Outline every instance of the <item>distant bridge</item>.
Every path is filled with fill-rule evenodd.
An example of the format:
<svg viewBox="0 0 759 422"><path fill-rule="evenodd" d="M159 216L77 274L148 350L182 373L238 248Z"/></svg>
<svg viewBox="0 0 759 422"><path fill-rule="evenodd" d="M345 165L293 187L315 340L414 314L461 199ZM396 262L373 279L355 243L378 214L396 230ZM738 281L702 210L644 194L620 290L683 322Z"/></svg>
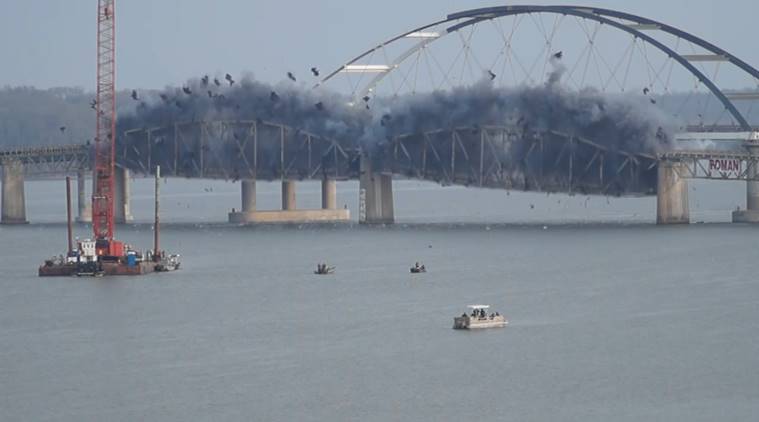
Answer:
<svg viewBox="0 0 759 422"><path fill-rule="evenodd" d="M118 160L126 169L147 174L157 165L161 165L165 174L179 177L228 179L295 180L330 178L338 180L358 179L360 175L360 154L366 154L371 161L375 172L432 181L445 185L461 185L493 188L609 195L655 195L656 156L623 151L613 151L591 140L555 131L535 132L526 136L519 128L506 126L489 126L446 129L399 136L372 147L334 141L281 125L258 121L217 121L178 124L158 128L127 131L119 147Z"/></svg>
<svg viewBox="0 0 759 422"><path fill-rule="evenodd" d="M657 195L659 223L688 222L686 178L747 180L747 210L733 218L737 221L759 221L759 179L755 157L759 155L759 138L748 114L753 108L738 106L759 99L759 90L739 91L727 89L705 65L728 67L755 84L759 77L757 69L719 47L689 33L654 20L614 10L593 7L516 5L460 11L390 38L356 56L322 78L317 87L342 77L358 76L351 93L356 103L370 102L390 80L390 98L403 88L412 93L420 91L416 81L428 81L432 89L451 88L487 75L493 83L500 83L508 65L515 81L520 68L527 83L543 84L549 62L564 57L568 68L567 80L582 88L592 85L585 76L598 74L597 88L617 87L623 93L642 92L653 105L668 91L674 66L696 81L694 89L704 88L718 101L720 118L712 125L700 122L687 128L691 141L736 140L728 151L672 151L658 156L610 149L595 140L553 130L526 133L509 126L444 128L382 140L370 149L351 140L332 140L288 126L256 120L173 122L161 127L135 128L117 136L116 216L128 221L128 171L149 175L160 164L164 174L177 177L230 179L242 181L242 210L230 214L230 221L257 221L274 216L257 214L255 203L255 180L282 180L282 209L295 212L295 180L322 179L322 214L302 215L306 218L346 217L335 210L335 180L360 179L360 222L393 222L392 175L442 183L504 189L608 195ZM88 152L70 150L18 150L0 155L3 172L3 222L24 222L23 173L66 173L75 170L80 176L80 210L81 214L84 172L90 168ZM532 22L544 47L527 60L520 60L512 42L521 22ZM611 60L599 59L598 43L608 37L597 35L604 27L627 40L612 50L622 55ZM566 17L587 41L572 51L555 36ZM454 61L441 64L432 52L443 38L460 41L458 54L448 54ZM484 51L472 47L475 33L496 37L501 50ZM658 53L663 62L654 64L645 46ZM508 18L514 20L507 32L501 23ZM632 81L630 75L641 75L646 80ZM578 82L572 75L576 69L581 75ZM680 53L681 44L692 51ZM550 26L541 20L548 15ZM587 70L595 62L595 72ZM456 68L458 76L449 75Z"/></svg>
<svg viewBox="0 0 759 422"><path fill-rule="evenodd" d="M233 180L242 180L243 204L233 221L248 221L243 214L255 214L255 180L283 180L283 210L295 210L294 185L296 180L322 180L324 189L323 209L335 210L335 180L361 180L362 194L360 216L365 221L393 221L392 176L431 181L444 185L459 185L500 189L592 195L636 196L659 195L661 203L675 203L680 216L662 222L680 222L687 219L687 179L697 178L759 182L759 157L752 146L759 138L756 132L750 140L743 131L731 135L746 145L737 150L677 150L655 155L611 150L591 140L555 131L535 132L527 135L512 126L490 126L444 129L395 137L368 151L356 145L330 140L282 125L254 120L238 121L192 122L163 127L128 131L119 141L117 151L116 216L122 222L129 220L129 172L148 175L160 164L163 176ZM87 203L84 193L84 174L91 169L89 144L0 151L0 163L3 167L3 210L6 223L26 221L23 194L23 175L78 174L80 220L86 221ZM702 132L683 135L705 140ZM718 138L730 137L730 133L720 132Z"/></svg>

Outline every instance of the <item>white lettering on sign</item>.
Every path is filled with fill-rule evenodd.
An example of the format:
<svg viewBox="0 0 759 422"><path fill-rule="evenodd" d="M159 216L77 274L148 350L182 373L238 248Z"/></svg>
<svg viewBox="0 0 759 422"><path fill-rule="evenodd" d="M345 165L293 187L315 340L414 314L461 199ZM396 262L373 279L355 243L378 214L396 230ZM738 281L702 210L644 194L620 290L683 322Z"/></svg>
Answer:
<svg viewBox="0 0 759 422"><path fill-rule="evenodd" d="M712 171L712 170L729 173L740 173L741 169L741 160L737 159L709 159L709 170Z"/></svg>

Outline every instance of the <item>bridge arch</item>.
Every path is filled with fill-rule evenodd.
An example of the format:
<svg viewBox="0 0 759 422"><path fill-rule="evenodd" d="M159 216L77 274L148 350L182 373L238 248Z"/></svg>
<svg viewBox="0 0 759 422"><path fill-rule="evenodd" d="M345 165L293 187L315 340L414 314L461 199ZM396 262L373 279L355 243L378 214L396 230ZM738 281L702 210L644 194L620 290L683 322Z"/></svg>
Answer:
<svg viewBox="0 0 759 422"><path fill-rule="evenodd" d="M382 42L355 57L324 77L316 86L327 83L341 73L352 72L373 72L378 74L356 92L356 100L371 94L376 86L388 75L416 53L446 35L454 33L483 21L492 20L508 16L525 15L539 13L563 15L569 15L598 22L629 34L644 41L677 62L709 90L718 100L742 130L751 131L751 126L748 120L723 90L708 76L691 63L690 58L681 54L655 38L643 32L645 30L659 30L692 43L711 53L714 60L723 60L732 64L759 83L759 71L744 61L711 43L687 32L651 19L610 9L575 6L549 6L515 5L473 9L450 14L446 18L418 27ZM383 66L356 65L363 59L404 38L416 38L420 40ZM423 32L432 28L450 23L443 34ZM759 99L759 93L749 93L748 98Z"/></svg>

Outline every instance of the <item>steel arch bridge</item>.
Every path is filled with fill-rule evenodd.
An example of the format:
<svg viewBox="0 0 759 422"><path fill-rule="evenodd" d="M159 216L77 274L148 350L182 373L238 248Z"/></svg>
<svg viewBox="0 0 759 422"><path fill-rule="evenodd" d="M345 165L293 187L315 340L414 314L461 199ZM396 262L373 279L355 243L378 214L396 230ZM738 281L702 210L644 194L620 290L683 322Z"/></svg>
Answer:
<svg viewBox="0 0 759 422"><path fill-rule="evenodd" d="M494 79L503 73L493 73L500 61L502 70L507 71L507 62L514 74L520 66L527 79L534 80L535 73L542 77L556 45L560 27L566 17L575 17L588 43L574 65L573 71L584 65L583 82L592 61L609 75L598 73L600 85L605 92L613 80L625 92L634 86L624 86L629 77L633 56L637 49L645 59L644 71L649 74L647 83L635 86L649 96L659 95L672 94L670 85L674 63L678 64L693 78L694 84L689 96L704 89L714 97L722 108L710 111L717 114L714 124L705 124L706 110L698 114L698 121L684 123L702 127L707 126L726 125L725 114L730 119L728 124L746 131L751 130L750 116L759 97L759 70L721 48L693 34L655 20L615 10L594 7L514 5L474 9L450 14L446 18L424 25L390 38L361 53L321 79L316 88L332 82L342 76L351 77L350 86L354 102L369 101L381 85L394 74L399 74L392 90L394 95L404 88L416 92L416 82L419 78L434 77L432 73L424 74L423 63L427 60L428 70L437 68L443 75L439 84L433 83L433 90L448 86L449 75L460 63L462 75L467 66L474 66ZM537 35L545 41L537 56L543 56L541 73L536 65L541 63L538 57L529 66L516 59L515 36L522 23L530 20L538 27ZM474 54L473 39L480 26L491 23L500 39L500 56L488 65ZM608 27L628 36L631 41L619 61L605 60L595 46L602 41L599 34L602 27ZM448 62L440 62L430 52L435 43L458 34L460 49L454 59ZM725 62L742 78L743 85L733 90L725 88L717 78ZM651 62L645 44L662 53L662 64ZM534 17L544 15L555 16L552 27ZM509 30L496 23L506 18L514 18ZM596 26L587 26L586 22L593 22ZM690 47L690 52L679 52ZM714 66L713 73L709 68L709 64ZM746 91L745 86L754 87Z"/></svg>
<svg viewBox="0 0 759 422"><path fill-rule="evenodd" d="M676 64L694 80L694 92L702 89L716 99L720 109L713 124L683 122L683 130L731 130L752 131L753 102L759 99L759 71L728 52L692 34L654 20L609 9L574 6L503 6L462 11L395 36L361 53L321 79L315 90L344 78L355 78L350 85L354 103L371 105L383 85L392 85L391 96L403 90L417 93L417 85L410 80L426 61L449 73L461 65L461 77L427 78L429 88L434 90L465 83L463 76L467 69L475 80L487 72L493 80L510 68L515 80L519 68L532 83L539 83L553 57L561 58L562 44L556 40L564 18L576 19L587 43L569 72L569 80L582 88L591 63L596 62L601 91L615 85L622 92L649 95L653 107L674 92L668 85ZM652 152L612 150L597 140L549 128L527 132L506 122L502 125L443 128L378 140L380 147L370 151L374 171L450 184L510 189L609 195L650 195L656 192L657 156ZM252 120L178 122L161 127L129 130L119 140L119 163L133 170L147 174L159 163L172 176L233 179L256 178L264 180L321 178L350 179L359 178L362 147L355 139L329 139L282 124ZM515 35L521 22L533 22L543 38L536 59L526 67L516 56ZM630 44L616 63L600 58L601 29L609 28L629 38ZM498 46L496 59L485 66L472 41L481 25L491 25L495 30ZM757 89L745 91L729 90L718 78L721 65L728 64ZM443 39L457 36L462 49L453 52L450 66L442 65L429 51ZM629 79L636 52L643 54L644 82L641 86ZM651 46L664 59L662 64L653 65L644 46ZM495 22L504 19L516 19L509 33ZM552 29L534 16L554 16ZM582 77L574 81L572 72L581 70ZM690 44L691 52L684 54L682 44ZM705 64L715 65L718 71L709 72ZM392 84L393 74L402 80L400 84ZM667 41L653 32L670 37Z"/></svg>

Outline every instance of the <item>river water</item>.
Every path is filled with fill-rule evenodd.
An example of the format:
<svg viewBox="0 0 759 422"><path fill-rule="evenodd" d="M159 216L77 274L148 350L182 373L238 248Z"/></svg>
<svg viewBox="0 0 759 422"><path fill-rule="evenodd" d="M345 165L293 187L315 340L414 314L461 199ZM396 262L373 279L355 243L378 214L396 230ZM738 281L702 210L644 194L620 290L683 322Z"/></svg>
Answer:
<svg viewBox="0 0 759 422"><path fill-rule="evenodd" d="M757 227L729 224L729 211L744 202L745 185L738 183L695 183L691 192L692 221L708 223L674 227L655 227L655 199L605 199L443 187L408 181L395 182L396 226L360 228L357 224L241 227L224 224L226 211L239 205L239 184L171 179L163 187L163 246L184 256L182 271L135 278L37 278L36 267L45 257L62 252L65 242L61 182L27 182L28 226L0 228L0 421L370 420L661 421L755 420L759 412L759 299ZM118 237L136 245L150 246L151 180L136 180L133 186L136 224L118 228ZM469 303L489 303L511 321L508 328L475 332L451 330L452 320ZM279 184L258 183L258 208L275 208L279 200ZM319 184L303 182L298 189L298 206L318 206ZM338 202L356 211L357 183L339 183ZM320 260L337 266L336 275L316 276L311 273ZM427 264L428 274L411 276L407 269L415 260ZM87 237L90 228L78 225L76 234Z"/></svg>

